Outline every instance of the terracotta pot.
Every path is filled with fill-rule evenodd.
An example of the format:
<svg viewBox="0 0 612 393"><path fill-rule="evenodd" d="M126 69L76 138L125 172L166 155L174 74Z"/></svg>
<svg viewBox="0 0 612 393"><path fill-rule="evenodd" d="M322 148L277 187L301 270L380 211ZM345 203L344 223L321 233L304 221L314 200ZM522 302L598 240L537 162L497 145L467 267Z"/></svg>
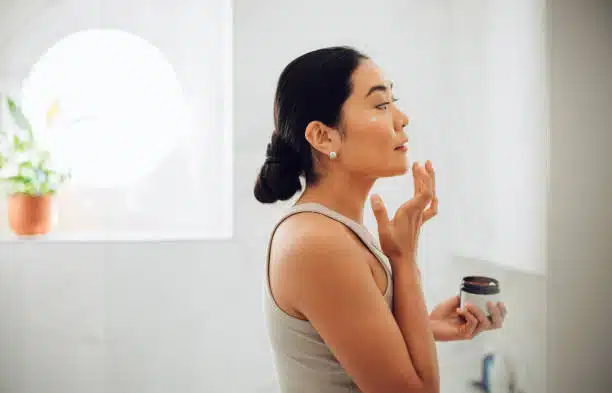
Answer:
<svg viewBox="0 0 612 393"><path fill-rule="evenodd" d="M18 236L37 235L47 234L51 230L52 216L52 211L51 196L31 196L24 194L12 194L8 200L8 216L9 224L13 232Z"/></svg>

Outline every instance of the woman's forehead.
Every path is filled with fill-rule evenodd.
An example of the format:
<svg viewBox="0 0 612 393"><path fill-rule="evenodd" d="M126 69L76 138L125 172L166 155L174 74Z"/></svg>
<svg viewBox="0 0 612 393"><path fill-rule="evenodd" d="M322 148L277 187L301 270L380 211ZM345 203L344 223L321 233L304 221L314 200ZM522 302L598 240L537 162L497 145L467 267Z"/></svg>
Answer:
<svg viewBox="0 0 612 393"><path fill-rule="evenodd" d="M389 90L393 87L393 83L386 76L383 70L373 62L369 60L364 61L358 66L353 74L353 90L355 94L366 96L370 93L372 89L378 86L384 86Z"/></svg>

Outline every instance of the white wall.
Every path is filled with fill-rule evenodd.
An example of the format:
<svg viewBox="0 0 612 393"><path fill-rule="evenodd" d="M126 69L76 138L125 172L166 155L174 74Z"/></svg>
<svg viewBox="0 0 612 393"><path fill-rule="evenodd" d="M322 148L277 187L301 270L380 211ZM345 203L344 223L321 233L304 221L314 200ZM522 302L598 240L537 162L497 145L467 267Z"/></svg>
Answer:
<svg viewBox="0 0 612 393"><path fill-rule="evenodd" d="M551 57L551 120L552 124L549 214L548 326L547 346L549 359L547 373L550 392L561 393L585 392L608 393L612 384L612 342L610 338L610 300L612 296L612 156L609 151L612 144L612 2L597 0L557 0L550 3Z"/></svg>
<svg viewBox="0 0 612 393"><path fill-rule="evenodd" d="M276 79L284 65L297 55L320 46L347 44L358 46L382 65L396 82L402 107L413 117L409 131L413 158L430 158L436 164L442 212L424 233L421 261L430 303L457 293L458 278L465 273L488 272L500 277L513 319L495 341L440 345L444 393L468 392L468 379L478 378L480 354L489 347L506 347L505 342L528 348L518 358L532 370L523 387L529 392L542 391L543 302L526 302L521 295L522 283L527 279L535 292L543 290L543 279L472 261L453 258L453 215L455 178L452 147L462 142L461 133L470 128L466 119L456 127L455 97L461 97L453 72L459 64L475 78L469 62L474 57L458 57L451 49L451 26L457 10L473 20L455 19L463 27L486 22L478 17L478 3L472 3L472 15L450 1L311 1L308 5L270 0L234 2L234 156L235 238L225 241L145 243L13 243L0 245L0 309L4 316L0 322L0 393L142 392L276 392L276 385L261 313L261 278L268 232L285 206L260 206L252 196L252 189L272 128L272 101ZM376 186L392 208L410 196L410 179L391 179ZM30 6L29 1L0 1L0 26L15 13ZM462 42L484 31L470 30ZM365 221L370 227L374 221L369 213Z"/></svg>
<svg viewBox="0 0 612 393"><path fill-rule="evenodd" d="M505 1L454 1L450 2L450 17L447 38L452 63L447 71L450 75L449 94L454 95L450 109L450 119L443 144L451 141L448 153L452 161L450 185L452 192L453 238L452 245L454 254L493 262L532 273L543 274L546 268L545 240L547 176L548 165L547 146L548 128L546 87L545 1L529 0Z"/></svg>

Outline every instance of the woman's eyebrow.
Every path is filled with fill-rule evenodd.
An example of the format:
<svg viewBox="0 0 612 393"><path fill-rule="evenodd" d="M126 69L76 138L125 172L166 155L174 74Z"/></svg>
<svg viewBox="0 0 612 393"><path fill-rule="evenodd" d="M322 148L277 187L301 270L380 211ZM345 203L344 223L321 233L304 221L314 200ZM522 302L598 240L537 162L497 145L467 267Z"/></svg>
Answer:
<svg viewBox="0 0 612 393"><path fill-rule="evenodd" d="M365 97L367 97L375 92L380 91L386 93L392 89L393 87L393 83L391 82L387 85L389 86L382 84L372 86L368 91Z"/></svg>

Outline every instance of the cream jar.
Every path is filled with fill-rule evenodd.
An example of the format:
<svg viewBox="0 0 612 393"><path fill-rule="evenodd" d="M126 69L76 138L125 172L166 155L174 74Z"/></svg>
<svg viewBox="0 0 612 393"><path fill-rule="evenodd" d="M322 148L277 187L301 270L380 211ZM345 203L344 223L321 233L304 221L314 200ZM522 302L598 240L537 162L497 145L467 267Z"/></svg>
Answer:
<svg viewBox="0 0 612 393"><path fill-rule="evenodd" d="M495 279L484 276L467 276L462 279L460 290L460 307L463 309L466 303L468 303L479 308L490 318L490 312L487 303L491 302L495 304L500 301L500 289L499 282Z"/></svg>

